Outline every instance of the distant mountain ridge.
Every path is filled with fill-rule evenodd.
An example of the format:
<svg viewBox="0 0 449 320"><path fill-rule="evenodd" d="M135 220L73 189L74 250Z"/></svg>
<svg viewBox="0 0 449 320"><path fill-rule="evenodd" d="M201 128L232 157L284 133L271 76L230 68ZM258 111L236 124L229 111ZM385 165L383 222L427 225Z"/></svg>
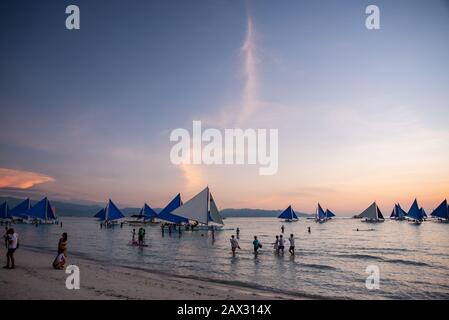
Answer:
<svg viewBox="0 0 449 320"><path fill-rule="evenodd" d="M52 206L56 207L56 215L59 216L84 217L93 217L103 206L97 205L79 204L61 201L54 201L50 199ZM236 209L227 208L220 211L221 215L224 217L276 217L280 214L282 210L275 210L253 209L248 208ZM0 203L7 202L10 208L14 207L24 200L23 198L5 197L0 196ZM138 214L141 208L119 208L125 216L130 216L136 214ZM296 212L299 217L309 217L314 215L298 212ZM39 200L33 200L32 198L31 202L33 206ZM156 212L160 212L161 208L153 208Z"/></svg>

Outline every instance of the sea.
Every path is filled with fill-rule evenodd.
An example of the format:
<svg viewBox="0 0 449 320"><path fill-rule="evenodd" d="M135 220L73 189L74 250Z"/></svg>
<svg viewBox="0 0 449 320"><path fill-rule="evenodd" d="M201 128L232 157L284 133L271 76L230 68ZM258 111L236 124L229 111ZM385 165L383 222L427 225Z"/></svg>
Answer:
<svg viewBox="0 0 449 320"><path fill-rule="evenodd" d="M63 226L51 225L14 225L20 236L21 246L34 250L55 251L61 232L68 232L68 255L75 255L113 265L147 270L153 272L205 280L295 296L322 299L449 299L449 224L427 221L418 226L405 221L393 221L387 220L383 223L372 224L349 218L337 218L321 224L305 218L293 223L287 223L274 218L229 218L225 220L225 230L215 232L215 236L206 231L183 231L180 236L176 231L169 235L167 229L163 236L159 225L145 226L147 247L130 246L134 226L127 225L101 230L99 223L91 218L62 217ZM281 225L285 227L283 235L287 239L292 233L296 240L296 254L292 257L288 252L288 241L284 255L277 254L273 247L275 236L281 234ZM236 228L240 228L239 243L241 248L234 257L230 249L230 236L236 233ZM255 235L263 245L258 255L254 255L252 242Z"/></svg>

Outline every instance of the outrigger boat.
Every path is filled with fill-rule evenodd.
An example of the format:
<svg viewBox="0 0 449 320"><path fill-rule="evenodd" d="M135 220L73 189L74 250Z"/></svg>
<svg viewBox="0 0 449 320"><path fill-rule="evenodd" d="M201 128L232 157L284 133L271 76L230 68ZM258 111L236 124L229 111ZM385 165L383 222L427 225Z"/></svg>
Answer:
<svg viewBox="0 0 449 320"><path fill-rule="evenodd" d="M448 223L449 221L449 212L448 203L446 199L434 210L433 210L431 214L429 215L433 218L435 218L435 221L443 223Z"/></svg>
<svg viewBox="0 0 449 320"><path fill-rule="evenodd" d="M395 205L392 212L390 216L390 219L398 221L402 221L406 219L406 217L407 213L401 208L400 204L395 204Z"/></svg>
<svg viewBox="0 0 449 320"><path fill-rule="evenodd" d="M179 223L185 223L186 219L190 225L193 226L193 230L208 230L213 229L217 231L219 230L223 230L224 223L213 197L208 186L206 188L182 205L169 213L173 216L185 219ZM158 218L160 218L159 214Z"/></svg>
<svg viewBox="0 0 449 320"><path fill-rule="evenodd" d="M324 210L322 208L320 204L318 202L317 208L315 214L315 222L320 223L325 223L327 220L326 214Z"/></svg>
<svg viewBox="0 0 449 320"><path fill-rule="evenodd" d="M27 216L29 221L34 224L55 224L57 220L56 214L55 212L55 208L51 206L50 202L47 197L45 197L24 213Z"/></svg>
<svg viewBox="0 0 449 320"><path fill-rule="evenodd" d="M31 207L31 202L29 198L27 198L12 209L9 210L9 214L12 218L13 223L28 223L28 215L26 215L26 213L32 206Z"/></svg>
<svg viewBox="0 0 449 320"><path fill-rule="evenodd" d="M138 225L155 224L159 223L159 221L155 221L158 215L157 214L149 205L145 203L143 207L141 209L138 215L134 215L131 217L136 219L134 220L129 220L126 222L130 225Z"/></svg>
<svg viewBox="0 0 449 320"><path fill-rule="evenodd" d="M415 199L411 207L408 212L407 217L409 221L410 222L416 225L420 225L423 221L424 220L424 216L422 208L420 209L417 202L417 199Z"/></svg>
<svg viewBox="0 0 449 320"><path fill-rule="evenodd" d="M384 218L379 208L376 203L377 202L373 202L369 207L360 214L354 217L354 218L363 219L362 222L375 223L384 222Z"/></svg>
<svg viewBox="0 0 449 320"><path fill-rule="evenodd" d="M289 222L287 223L295 222L299 220L298 217L295 212L292 208L291 204L290 206L283 211L278 217L280 219L284 219L284 222Z"/></svg>
<svg viewBox="0 0 449 320"><path fill-rule="evenodd" d="M94 217L97 218L100 223L106 227L109 227L115 224L119 224L118 223L119 220L124 218L125 217L122 213L112 201L113 200L109 200L108 203L105 208L101 209Z"/></svg>

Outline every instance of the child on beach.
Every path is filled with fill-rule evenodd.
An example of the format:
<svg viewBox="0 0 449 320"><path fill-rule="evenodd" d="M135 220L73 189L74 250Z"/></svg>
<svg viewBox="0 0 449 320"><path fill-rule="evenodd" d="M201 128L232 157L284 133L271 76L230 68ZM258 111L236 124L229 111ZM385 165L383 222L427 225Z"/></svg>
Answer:
<svg viewBox="0 0 449 320"><path fill-rule="evenodd" d="M260 242L257 237L258 236L254 236L253 247L254 245L254 252L257 256L258 252L258 249L262 247L261 243Z"/></svg>
<svg viewBox="0 0 449 320"><path fill-rule="evenodd" d="M237 248L240 249L238 241L235 239L234 235L232 235L230 241L231 244L231 248L233 256L235 256L235 253Z"/></svg>
<svg viewBox="0 0 449 320"><path fill-rule="evenodd" d="M281 236L280 234L278 242L278 252L282 252L283 255L284 252L284 245L285 241L282 234Z"/></svg>

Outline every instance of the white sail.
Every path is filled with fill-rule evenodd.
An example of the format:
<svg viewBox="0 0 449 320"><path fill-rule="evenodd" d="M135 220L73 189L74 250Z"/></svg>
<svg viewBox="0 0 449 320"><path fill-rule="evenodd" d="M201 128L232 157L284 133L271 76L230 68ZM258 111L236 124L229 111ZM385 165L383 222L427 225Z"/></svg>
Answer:
<svg viewBox="0 0 449 320"><path fill-rule="evenodd" d="M210 215L212 219L215 223L223 225L224 224L221 216L220 215L217 207L211 193L210 194Z"/></svg>
<svg viewBox="0 0 449 320"><path fill-rule="evenodd" d="M371 205L364 211L359 215L358 214L358 218L376 219L378 219L377 209L377 205L375 201L372 205Z"/></svg>
<svg viewBox="0 0 449 320"><path fill-rule="evenodd" d="M208 224L209 200L209 189L207 186L206 188L184 204L170 213L190 220L200 222L198 223Z"/></svg>

